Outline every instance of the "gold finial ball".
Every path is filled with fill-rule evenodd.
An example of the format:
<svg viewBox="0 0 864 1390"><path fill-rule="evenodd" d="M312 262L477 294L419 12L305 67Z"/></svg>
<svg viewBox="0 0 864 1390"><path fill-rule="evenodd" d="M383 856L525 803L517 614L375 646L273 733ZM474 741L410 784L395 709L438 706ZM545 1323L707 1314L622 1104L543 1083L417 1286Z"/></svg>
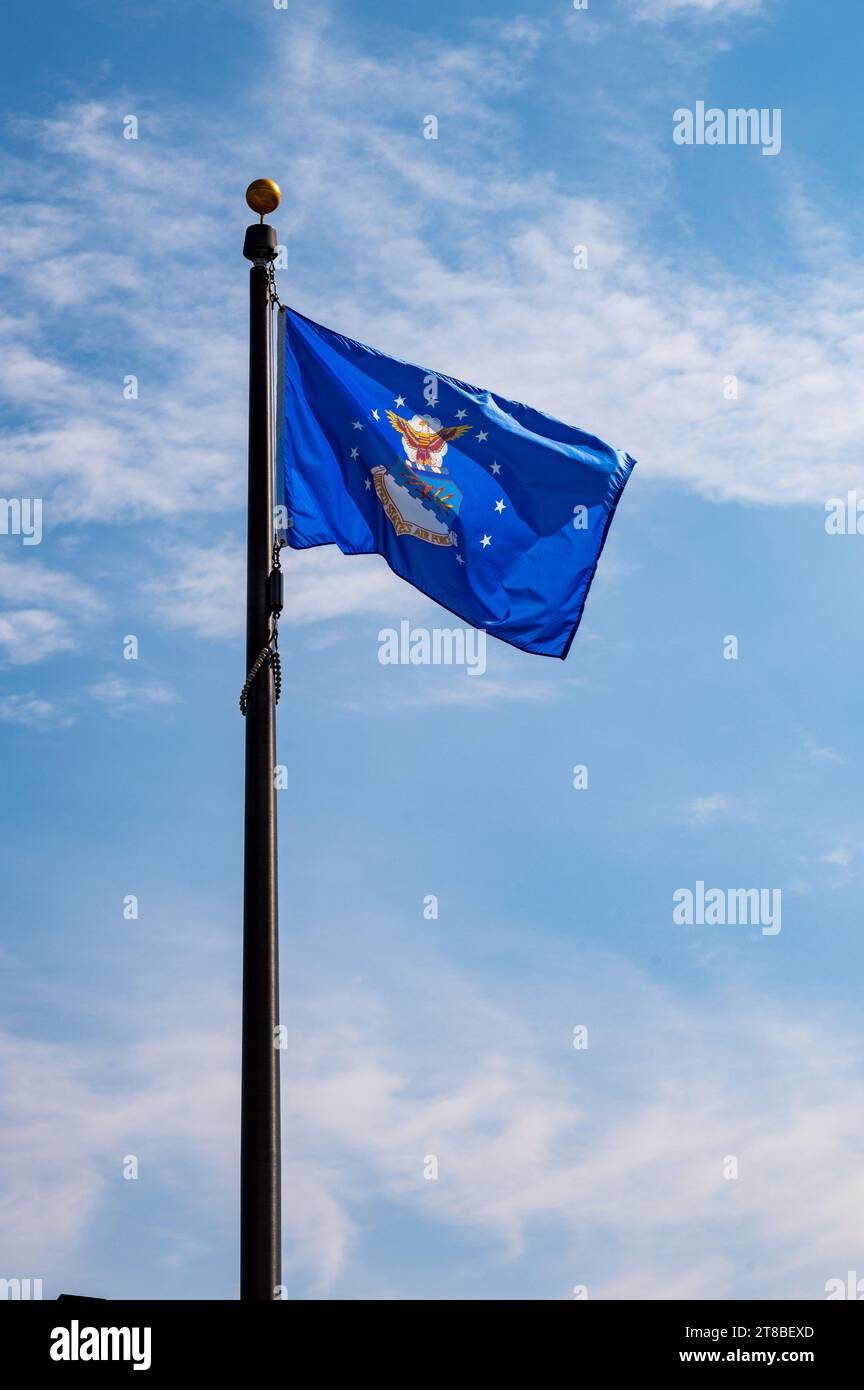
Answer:
<svg viewBox="0 0 864 1390"><path fill-rule="evenodd" d="M269 179L257 179L250 184L246 191L246 200L249 207L263 218L265 214L271 213L279 206L281 199L281 192L277 184Z"/></svg>

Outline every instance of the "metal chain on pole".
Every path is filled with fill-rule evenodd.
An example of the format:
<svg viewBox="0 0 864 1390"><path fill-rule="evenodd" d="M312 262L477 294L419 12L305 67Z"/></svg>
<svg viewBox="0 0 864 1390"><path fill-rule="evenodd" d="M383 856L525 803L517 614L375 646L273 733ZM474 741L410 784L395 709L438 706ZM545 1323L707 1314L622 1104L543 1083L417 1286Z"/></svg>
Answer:
<svg viewBox="0 0 864 1390"><path fill-rule="evenodd" d="M281 695L282 678L281 673L281 659L277 648L273 645L267 645L263 649L250 670L240 695L239 704L242 716L246 714L248 702L248 696L255 678L264 665L269 661L273 665L275 690L275 698L277 705ZM272 642L276 642L276 634L274 630Z"/></svg>
<svg viewBox="0 0 864 1390"><path fill-rule="evenodd" d="M271 304L275 303L281 308L285 307L279 298L276 287L276 280L275 269L272 261L268 267L268 287L269 297Z"/></svg>
<svg viewBox="0 0 864 1390"><path fill-rule="evenodd" d="M272 665L274 677L275 700L278 705L281 695L282 681L281 658L278 649L278 616L282 606L281 580L282 576L280 553L281 543L278 539L274 542L271 578L271 600L274 604L271 616L270 636L267 644L260 652L248 674L239 699L241 714L245 716L247 708L249 692L258 673L268 662ZM278 574L278 581L273 581Z"/></svg>

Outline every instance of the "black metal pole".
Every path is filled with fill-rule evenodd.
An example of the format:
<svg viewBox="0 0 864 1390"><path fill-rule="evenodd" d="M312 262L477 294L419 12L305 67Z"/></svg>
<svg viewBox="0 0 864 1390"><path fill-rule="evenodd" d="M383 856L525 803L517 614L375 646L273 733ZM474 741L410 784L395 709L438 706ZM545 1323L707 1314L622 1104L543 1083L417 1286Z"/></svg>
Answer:
<svg viewBox="0 0 864 1390"><path fill-rule="evenodd" d="M242 1047L240 1252L242 1300L273 1300L281 1280L281 1166L279 1058L275 1032L278 1022L278 940L275 769L276 757L274 673L267 661L250 685L246 711ZM243 254L250 262L249 447L247 562L247 672L268 642L270 630L269 580L273 551L272 427L271 423L269 266L276 254L276 230L262 222L248 227Z"/></svg>

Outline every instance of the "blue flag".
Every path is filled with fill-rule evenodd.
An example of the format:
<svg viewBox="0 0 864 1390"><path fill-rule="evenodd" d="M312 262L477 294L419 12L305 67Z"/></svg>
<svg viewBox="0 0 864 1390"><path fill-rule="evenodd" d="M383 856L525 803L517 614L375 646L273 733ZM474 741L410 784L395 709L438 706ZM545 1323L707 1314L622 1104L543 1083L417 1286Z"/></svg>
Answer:
<svg viewBox="0 0 864 1390"><path fill-rule="evenodd" d="M630 457L589 434L535 410L460 381L394 359L317 324L290 309L281 310L278 424L280 499L287 511L287 543L298 549L334 543L346 554L379 553L396 573L463 620L523 650L565 658L577 627L613 515L634 463Z"/></svg>

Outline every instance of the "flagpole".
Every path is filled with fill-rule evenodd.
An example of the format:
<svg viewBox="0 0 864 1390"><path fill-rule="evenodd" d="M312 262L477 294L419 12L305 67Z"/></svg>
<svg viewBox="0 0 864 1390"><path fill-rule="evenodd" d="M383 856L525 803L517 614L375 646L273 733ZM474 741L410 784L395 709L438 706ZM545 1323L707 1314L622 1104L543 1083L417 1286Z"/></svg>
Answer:
<svg viewBox="0 0 864 1390"><path fill-rule="evenodd" d="M262 219L280 203L279 188L269 180L256 180L246 192L247 203L261 218L247 229L242 253L250 262L249 415L246 638L247 682L245 689L245 787L240 1204L240 1300L272 1301L281 1282L281 1163L279 1057L275 1032L278 1022L278 939L275 771L276 758L274 663L265 659L253 676L256 661L270 645L272 621L270 577L274 542L270 360L270 266L276 255L276 231Z"/></svg>

